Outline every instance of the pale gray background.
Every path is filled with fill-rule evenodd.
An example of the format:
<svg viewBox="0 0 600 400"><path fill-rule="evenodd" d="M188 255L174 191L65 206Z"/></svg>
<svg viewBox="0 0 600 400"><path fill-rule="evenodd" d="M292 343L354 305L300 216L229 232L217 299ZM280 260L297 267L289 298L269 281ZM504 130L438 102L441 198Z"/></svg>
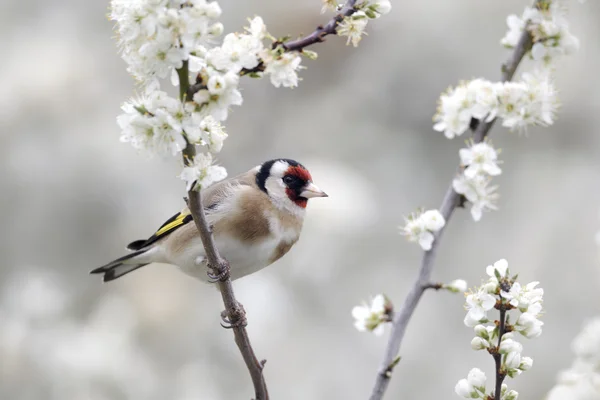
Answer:
<svg viewBox="0 0 600 400"><path fill-rule="evenodd" d="M105 1L51 0L3 1L0 7L0 169L0 218L3 227L0 244L0 398L15 400L134 400L250 399L250 382L230 332L219 327L220 298L216 291L164 265L151 266L106 286L87 271L122 254L125 243L148 235L183 205L184 190L177 160L148 159L120 141L116 120L120 104L133 93L133 84L117 52ZM379 292L385 292L399 305L415 275L422 252L396 233L403 216L420 206L437 207L454 172L463 138L449 141L431 128L438 94L457 80L478 77L495 79L508 52L499 45L508 13L521 13L526 1L427 0L396 1L390 15L369 24L368 35L356 50L337 37L315 47L320 59L306 64L300 88L276 90L268 81L243 80L244 106L233 111L226 125L230 136L219 159L234 175L273 157L291 157L304 163L330 198L311 201L302 238L290 254L270 268L235 283L236 292L249 314L249 331L259 356L268 359L265 373L273 399L365 399L370 391L387 339L355 331L350 314L352 306ZM539 280L547 293L544 333L538 340L525 341L525 354L535 358L533 370L509 383L526 399L541 399L554 382L556 374L573 360L569 345L584 320L600 313L600 258L594 235L600 227L600 138L599 21L600 3L590 0L585 5L570 1L572 30L581 40L581 51L558 64L557 81L563 103L558 122L551 129L531 129L527 138L496 127L491 134L496 146L502 148L503 174L496 182L500 184L500 210L475 223L460 210L447 229L434 274L437 281L465 278L474 286L483 278L485 265L505 257L523 281ZM463 298L447 293L427 293L407 332L388 398L455 399L454 384L476 365L492 374L492 357L469 350L472 331L463 326ZM240 29L248 16L261 15L274 35L307 33L330 16L320 16L320 1L222 0L225 31Z"/></svg>

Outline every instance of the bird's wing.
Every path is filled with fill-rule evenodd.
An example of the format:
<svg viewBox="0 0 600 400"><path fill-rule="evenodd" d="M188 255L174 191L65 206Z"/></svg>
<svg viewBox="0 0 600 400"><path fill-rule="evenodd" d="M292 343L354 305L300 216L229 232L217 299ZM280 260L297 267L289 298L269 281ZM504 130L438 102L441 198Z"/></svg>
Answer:
<svg viewBox="0 0 600 400"><path fill-rule="evenodd" d="M213 185L205 190L201 191L204 209L207 217L211 217L211 212L217 210L218 206L232 193L237 186L255 186L254 175L251 171L235 177L224 180ZM178 212L161 225L153 235L146 239L137 240L127 245L128 250L139 250L151 245L192 221L194 219L186 206L182 211Z"/></svg>

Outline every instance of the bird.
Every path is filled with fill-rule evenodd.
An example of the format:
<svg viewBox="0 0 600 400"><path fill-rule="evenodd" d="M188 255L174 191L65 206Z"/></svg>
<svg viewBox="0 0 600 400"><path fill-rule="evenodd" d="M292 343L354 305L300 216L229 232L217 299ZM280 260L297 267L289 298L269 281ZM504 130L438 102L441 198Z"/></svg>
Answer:
<svg viewBox="0 0 600 400"><path fill-rule="evenodd" d="M267 161L238 176L218 182L200 192L208 225L212 228L215 244L221 255L229 262L231 279L235 280L256 272L270 265L285 255L299 239L302 228L308 200L317 197L329 197L326 193L313 183L311 174L303 165L292 159L280 158ZM146 239L136 240L127 245L128 254L91 271L90 274L102 274L104 282L112 281L151 263L163 263L175 265L184 273L205 282L214 283L209 272L204 248L189 208L185 207L162 224L155 233Z"/></svg>

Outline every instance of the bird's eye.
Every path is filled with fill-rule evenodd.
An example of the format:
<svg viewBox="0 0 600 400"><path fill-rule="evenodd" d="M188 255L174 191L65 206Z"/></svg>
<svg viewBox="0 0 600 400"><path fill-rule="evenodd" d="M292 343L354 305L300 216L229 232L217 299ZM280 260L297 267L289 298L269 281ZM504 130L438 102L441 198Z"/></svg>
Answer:
<svg viewBox="0 0 600 400"><path fill-rule="evenodd" d="M283 182L287 185L288 185L294 182L294 178L293 177L288 175L289 176L284 176L283 178Z"/></svg>

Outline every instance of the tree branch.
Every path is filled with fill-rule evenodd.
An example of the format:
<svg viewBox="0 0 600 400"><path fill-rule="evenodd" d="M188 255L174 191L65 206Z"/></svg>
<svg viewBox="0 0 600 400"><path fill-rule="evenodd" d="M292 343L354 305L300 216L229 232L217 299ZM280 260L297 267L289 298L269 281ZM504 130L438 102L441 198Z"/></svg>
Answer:
<svg viewBox="0 0 600 400"><path fill-rule="evenodd" d="M244 308L236 299L229 273L229 263L220 255L213 238L211 229L206 220L200 191L193 188L188 192L188 205L204 246L208 266L214 276L218 278L217 282L226 308L222 315L224 320L234 332L235 341L242 355L251 376L255 391L256 400L268 400L269 396L263 374L264 360L259 362L251 345L249 337L245 328L247 320ZM177 70L180 80L180 94L181 102L185 101L189 89L188 64L185 60L183 67ZM196 154L196 150L193 144L188 143L183 152L183 160L185 165L189 165L193 160Z"/></svg>
<svg viewBox="0 0 600 400"><path fill-rule="evenodd" d="M390 337L386 349L371 395L370 400L378 400L382 399L389 384L393 367L393 362L397 357L407 326L424 292L428 287L439 243L445 228L436 233L432 248L424 253L418 275L400 310L394 315ZM502 67L502 82L510 81L514 75L519 64L532 45L532 39L529 32L525 29L510 57ZM440 208L441 213L445 219L447 225L454 211L461 203L461 196L454 191L452 184L449 185ZM476 143L481 142L486 137L494 123L494 120L477 124L473 133L473 138Z"/></svg>
<svg viewBox="0 0 600 400"><path fill-rule="evenodd" d="M320 26L313 32L307 36L302 38L284 43L283 46L286 51L299 51L308 46L317 43L325 41L325 36L332 34L333 35L337 34L336 29L338 25L343 19L344 17L352 15L356 10L354 7L357 1L358 0L347 0L346 2L338 14L333 18L324 26Z"/></svg>
<svg viewBox="0 0 600 400"><path fill-rule="evenodd" d="M502 371L502 356L499 351L503 336L505 332L506 310L503 306L500 309L499 332L498 339L497 352L493 356L495 362L496 376L495 385L494 400L501 400L501 390L502 384L506 376L506 373Z"/></svg>

